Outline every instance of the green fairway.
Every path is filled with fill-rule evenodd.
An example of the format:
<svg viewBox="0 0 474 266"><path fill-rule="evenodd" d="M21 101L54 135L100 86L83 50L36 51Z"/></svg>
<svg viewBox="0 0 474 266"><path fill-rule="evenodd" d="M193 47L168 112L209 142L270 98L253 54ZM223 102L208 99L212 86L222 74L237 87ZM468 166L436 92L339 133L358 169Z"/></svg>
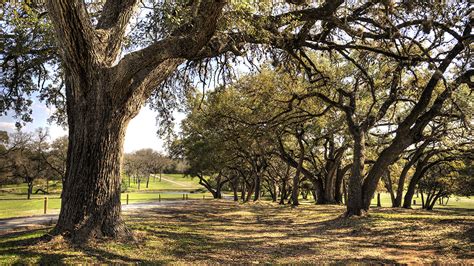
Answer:
<svg viewBox="0 0 474 266"><path fill-rule="evenodd" d="M209 192L203 193L197 179L193 179L189 177L185 177L181 174L163 174L160 182L159 175L150 178L149 187L146 189L146 179L140 184L140 191L137 184L131 181L131 185L126 192L122 193L121 200L125 206L128 193L130 204L141 202L164 200L182 200L183 194L187 194L188 199L213 198ZM61 201L60 196L61 186L60 182L54 182L50 181L49 188L53 193L47 195L39 194L33 194L31 200L27 200L27 188L26 184L11 185L3 186L0 190L0 219L15 217L22 217L36 215L42 215L44 212L44 197L48 196L48 214L58 213L60 208ZM435 209L442 208L474 209L474 199L463 197L452 197L447 204L442 206L436 204ZM381 193L381 201L382 207L392 207L389 193ZM418 201L412 208L421 208L421 198L417 198L415 194L414 200ZM45 189L46 183L38 182L34 190L40 188ZM376 197L372 201L372 207L376 207ZM313 203L312 197L308 197L307 203Z"/></svg>
<svg viewBox="0 0 474 266"><path fill-rule="evenodd" d="M159 176L160 175L151 176L149 182L148 188L146 188L146 178L142 178L140 186L140 191L154 190L158 190L163 191L163 190L184 191L195 190L201 188L198 179L193 178L189 177L185 177L181 174L162 174L161 182ZM133 179L132 179L128 188L129 191L138 191L138 184L134 182L133 183ZM129 180L125 177L125 183L128 185Z"/></svg>
<svg viewBox="0 0 474 266"><path fill-rule="evenodd" d="M466 197L452 196L446 205L442 205L436 204L434 208L454 208L473 209L474 211L474 199ZM380 193L381 197L381 206L384 207L391 207L392 205L389 193ZM421 196L417 197L416 193L413 198L416 202L416 204L412 204L412 208L416 209L417 208L421 208L421 202L422 204ZM377 203L376 194L375 196L372 200L371 205L371 207L376 207Z"/></svg>
<svg viewBox="0 0 474 266"><path fill-rule="evenodd" d="M158 176L155 178L150 178L149 188L146 188L146 181L142 183L139 191L137 184L132 182L130 188L122 194L121 198L122 204L126 204L127 193L129 196L129 203L133 203L162 200L182 200L184 194L188 194L187 199L202 199L204 197L210 198L212 194L198 191L201 187L196 179L185 177L181 174L163 174L160 182ZM47 195L39 194L31 194L31 199L27 201L27 185L23 184L3 186L0 190L0 219L15 217L20 217L44 214L44 198L48 196L48 214L58 213L61 201L60 196L60 192L61 186L59 182L50 182L50 191L55 192ZM34 191L39 188L45 189L45 182L39 182L35 187Z"/></svg>

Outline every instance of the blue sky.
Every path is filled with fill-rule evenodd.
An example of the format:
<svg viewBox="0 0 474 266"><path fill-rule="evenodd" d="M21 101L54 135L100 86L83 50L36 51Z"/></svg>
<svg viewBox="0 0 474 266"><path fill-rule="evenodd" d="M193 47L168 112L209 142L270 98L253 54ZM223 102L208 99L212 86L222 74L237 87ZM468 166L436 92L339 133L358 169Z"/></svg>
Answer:
<svg viewBox="0 0 474 266"><path fill-rule="evenodd" d="M140 112L129 124L126 135L124 147L125 152L132 152L139 149L146 148L151 148L158 151L165 152L163 141L156 134L158 127L156 124L156 113L145 106ZM62 136L67 135L67 129L64 129L54 124L49 124L47 121L52 112L47 106L35 99L33 106L33 122L26 125L22 130L28 132L32 132L38 127L48 128L52 140ZM5 116L0 116L0 130L11 132L15 131L15 119L10 115ZM180 113L175 115L176 123L178 126L180 121L184 118L184 114Z"/></svg>

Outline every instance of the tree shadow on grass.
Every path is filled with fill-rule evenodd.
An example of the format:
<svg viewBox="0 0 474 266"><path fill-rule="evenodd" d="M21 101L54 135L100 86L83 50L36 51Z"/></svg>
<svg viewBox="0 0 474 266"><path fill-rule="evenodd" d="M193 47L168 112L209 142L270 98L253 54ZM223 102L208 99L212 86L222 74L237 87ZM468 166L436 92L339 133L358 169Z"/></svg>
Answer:
<svg viewBox="0 0 474 266"><path fill-rule="evenodd" d="M60 254L51 254L39 252L30 249L30 247L40 243L45 239L43 235L37 235L37 233L43 232L49 228L42 228L40 229L36 229L19 231L3 234L0 237L0 257L8 263L6 264L29 264L50 265L61 264L61 260L67 257L67 256ZM6 241L2 241L2 239L7 239ZM11 261L9 261L9 257L11 257ZM32 238L27 236L32 235Z"/></svg>
<svg viewBox="0 0 474 266"><path fill-rule="evenodd" d="M147 214L150 219L154 217L160 221L141 229L158 238L172 241L169 251L173 256L189 260L205 261L225 263L248 262L251 258L259 261L272 262L287 261L293 258L298 262L298 257L309 257L318 256L325 261L345 263L395 263L397 257L403 257L404 261L435 261L446 254L444 247L435 240L440 239L449 239L462 242L462 236L457 233L450 234L442 232L432 239L426 233L444 227L444 223L452 223L463 228L473 224L470 220L445 217L435 213L433 219L423 212L400 210L382 210L381 213L399 213L403 215L385 216L376 215L359 218L345 218L341 217L343 207L331 206L319 206L311 207L312 211L307 219L301 218L309 209L290 209L286 207L251 204L242 206L225 203L204 203L200 205L193 205L153 210ZM341 249L342 254L325 255L325 251L332 248ZM361 251L365 252L364 258L349 258ZM315 214L314 210L324 212L324 215ZM460 260L460 253L451 252Z"/></svg>
<svg viewBox="0 0 474 266"><path fill-rule="evenodd" d="M49 238L42 234L38 235L41 232L47 233L50 228L42 228L40 229L26 230L7 233L0 236L0 259L8 264L28 264L51 265L58 265L62 264L99 262L106 263L136 263L143 262L143 260L133 258L107 251L100 248L100 244L97 246L93 245L75 246L74 247L67 244L63 248L54 247L54 243L48 243ZM166 263L164 260L157 263Z"/></svg>

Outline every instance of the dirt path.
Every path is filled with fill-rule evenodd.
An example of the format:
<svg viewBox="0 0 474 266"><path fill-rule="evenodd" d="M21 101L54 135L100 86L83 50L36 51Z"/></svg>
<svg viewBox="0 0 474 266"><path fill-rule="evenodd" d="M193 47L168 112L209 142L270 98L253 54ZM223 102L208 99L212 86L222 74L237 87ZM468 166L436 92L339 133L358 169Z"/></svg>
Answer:
<svg viewBox="0 0 474 266"><path fill-rule="evenodd" d="M12 218L0 219L0 232L21 228L28 227L34 227L40 225L49 225L53 224L57 221L58 217L58 212L53 214L41 215L35 216ZM144 209L158 208L164 206L170 206L187 204L190 201L175 200L170 201L157 201L138 203L132 203L128 205L122 205L122 211L126 213L127 212L132 212L137 210Z"/></svg>

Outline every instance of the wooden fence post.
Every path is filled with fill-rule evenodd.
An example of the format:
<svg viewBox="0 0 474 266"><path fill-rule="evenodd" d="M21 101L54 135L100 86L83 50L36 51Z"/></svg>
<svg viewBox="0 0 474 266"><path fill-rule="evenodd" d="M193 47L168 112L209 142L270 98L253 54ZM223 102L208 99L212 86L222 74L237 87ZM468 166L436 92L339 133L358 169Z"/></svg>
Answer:
<svg viewBox="0 0 474 266"><path fill-rule="evenodd" d="M126 205L130 204L129 203L129 195L127 192L126 197Z"/></svg>
<svg viewBox="0 0 474 266"><path fill-rule="evenodd" d="M159 202L161 202L161 194L159 194Z"/></svg>
<svg viewBox="0 0 474 266"><path fill-rule="evenodd" d="M48 197L44 197L44 214L47 214L48 204Z"/></svg>

